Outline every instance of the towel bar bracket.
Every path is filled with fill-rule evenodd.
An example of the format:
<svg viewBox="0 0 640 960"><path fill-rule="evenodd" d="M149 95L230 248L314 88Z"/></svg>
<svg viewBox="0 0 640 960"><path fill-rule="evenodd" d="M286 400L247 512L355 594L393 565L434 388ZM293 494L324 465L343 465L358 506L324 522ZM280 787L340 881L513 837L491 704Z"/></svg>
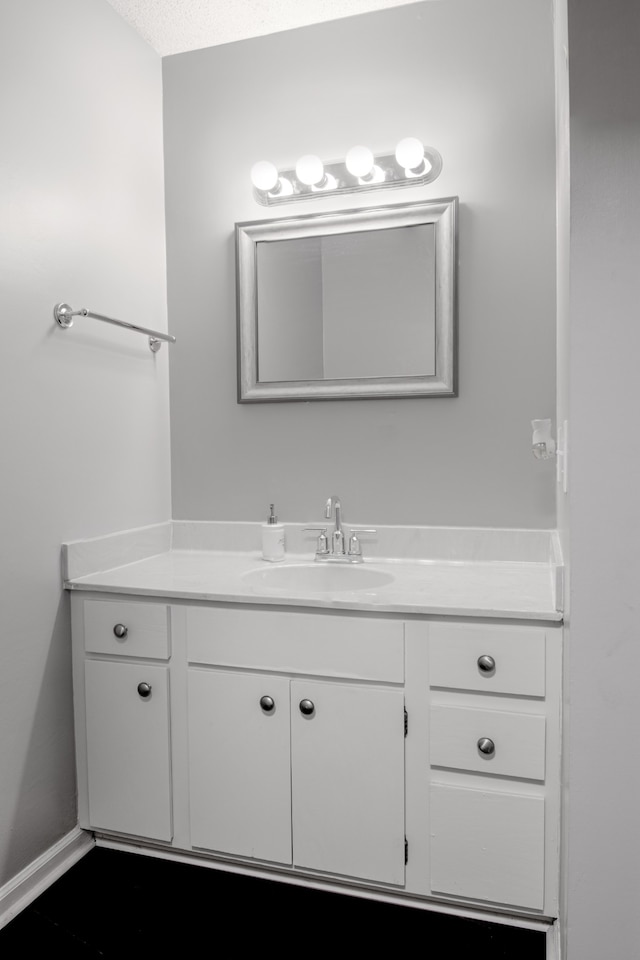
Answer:
<svg viewBox="0 0 640 960"><path fill-rule="evenodd" d="M59 325L64 328L67 329L73 326L73 316L81 312L78 311L74 312L68 304L64 303L59 303L54 308L54 316Z"/></svg>

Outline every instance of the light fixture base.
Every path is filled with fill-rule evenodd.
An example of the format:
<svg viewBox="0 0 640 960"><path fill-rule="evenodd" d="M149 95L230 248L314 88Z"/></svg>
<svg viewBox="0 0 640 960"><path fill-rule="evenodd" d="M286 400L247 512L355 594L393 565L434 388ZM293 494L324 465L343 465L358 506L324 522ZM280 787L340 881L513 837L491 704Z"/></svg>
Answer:
<svg viewBox="0 0 640 960"><path fill-rule="evenodd" d="M404 187L417 187L433 182L441 174L443 163L440 153L432 147L425 147L424 173L408 176L404 168L399 165L394 153L374 155L376 176L369 181L358 177L349 172L344 161L339 161L324 163L324 171L329 182L335 181L335 186L330 189L318 189L303 183L297 179L295 168L279 170L279 177L291 183L292 189L290 193L271 193L254 188L254 196L257 202L265 206L271 206L322 197Z"/></svg>

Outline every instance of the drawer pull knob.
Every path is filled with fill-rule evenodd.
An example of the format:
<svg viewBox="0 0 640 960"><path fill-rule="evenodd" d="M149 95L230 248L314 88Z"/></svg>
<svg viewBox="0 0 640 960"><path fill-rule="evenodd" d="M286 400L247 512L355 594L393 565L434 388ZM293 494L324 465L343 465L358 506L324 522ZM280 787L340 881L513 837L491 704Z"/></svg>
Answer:
<svg viewBox="0 0 640 960"><path fill-rule="evenodd" d="M152 689L152 686L148 683L142 682L137 685L137 692L141 698L146 699L150 697Z"/></svg>
<svg viewBox="0 0 640 960"><path fill-rule="evenodd" d="M489 675L494 673L496 666L495 659L488 655L483 655L478 658L477 663L479 671L485 675Z"/></svg>
<svg viewBox="0 0 640 960"><path fill-rule="evenodd" d="M261 709L266 713L272 713L275 707L275 702L273 698L265 695L261 697L260 701L259 701Z"/></svg>
<svg viewBox="0 0 640 960"><path fill-rule="evenodd" d="M308 699L304 699L300 701L299 708L301 713L305 716L309 717L313 715L315 711L315 707L314 702Z"/></svg>
<svg viewBox="0 0 640 960"><path fill-rule="evenodd" d="M479 738L477 745L478 749L483 755L488 756L493 756L495 753L495 745L494 741L489 738Z"/></svg>
<svg viewBox="0 0 640 960"><path fill-rule="evenodd" d="M119 639L123 639L127 637L128 632L128 628L125 624L117 623L113 628L113 632L115 636Z"/></svg>

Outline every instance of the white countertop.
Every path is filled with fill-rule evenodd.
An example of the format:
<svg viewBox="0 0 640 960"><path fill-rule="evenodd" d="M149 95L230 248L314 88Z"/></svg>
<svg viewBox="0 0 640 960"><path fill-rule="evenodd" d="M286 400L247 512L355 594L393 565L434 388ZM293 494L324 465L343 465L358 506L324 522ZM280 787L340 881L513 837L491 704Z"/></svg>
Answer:
<svg viewBox="0 0 640 960"><path fill-rule="evenodd" d="M552 563L509 560L382 559L366 560L362 566L392 574L394 581L377 588L333 592L329 594L300 589L292 590L251 584L243 576L251 571L313 561L309 554L290 555L278 565L265 562L258 551L232 552L227 550L167 549L160 553L116 567L64 580L67 589L201 601L342 609L391 613L561 621L563 614L556 609L556 566Z"/></svg>

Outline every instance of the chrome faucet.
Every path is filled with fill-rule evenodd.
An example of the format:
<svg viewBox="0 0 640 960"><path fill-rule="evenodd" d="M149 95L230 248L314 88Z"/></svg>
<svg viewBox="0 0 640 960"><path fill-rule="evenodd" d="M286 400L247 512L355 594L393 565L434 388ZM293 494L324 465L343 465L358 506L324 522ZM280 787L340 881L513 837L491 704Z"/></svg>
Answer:
<svg viewBox="0 0 640 960"><path fill-rule="evenodd" d="M344 556L345 552L344 533L342 528L341 505L340 499L336 496L332 496L326 500L325 511L325 519L331 520L333 513L335 516L335 527L331 537L331 553L335 556Z"/></svg>
<svg viewBox="0 0 640 960"><path fill-rule="evenodd" d="M316 561L361 563L363 560L361 543L358 538L358 534L377 534L376 529L365 529L351 530L349 538L348 551L345 547L345 534L342 524L342 509L340 499L336 496L332 496L326 501L325 510L325 519L329 520L335 517L335 525L330 540L327 536L327 527L304 527L305 531L319 532L315 557Z"/></svg>

